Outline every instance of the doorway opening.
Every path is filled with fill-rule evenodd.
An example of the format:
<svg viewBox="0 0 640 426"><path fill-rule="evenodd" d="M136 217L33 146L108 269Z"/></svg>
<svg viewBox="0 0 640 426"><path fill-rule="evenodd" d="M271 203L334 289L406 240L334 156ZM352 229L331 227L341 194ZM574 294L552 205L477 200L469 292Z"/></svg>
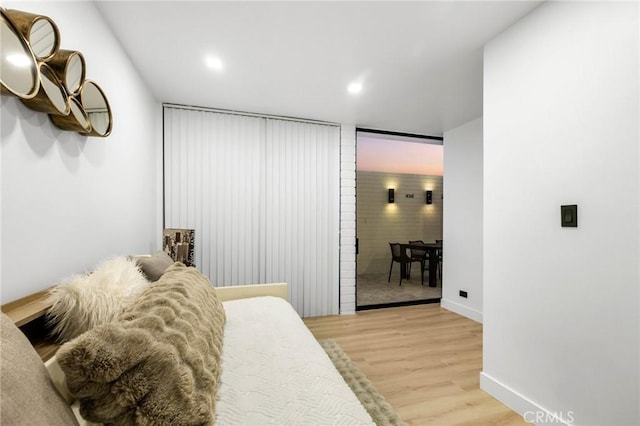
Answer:
<svg viewBox="0 0 640 426"><path fill-rule="evenodd" d="M357 243L356 266L356 310L441 302L442 292L443 167L443 137L438 137L356 128L356 227ZM425 244L423 251L417 246L421 243Z"/></svg>

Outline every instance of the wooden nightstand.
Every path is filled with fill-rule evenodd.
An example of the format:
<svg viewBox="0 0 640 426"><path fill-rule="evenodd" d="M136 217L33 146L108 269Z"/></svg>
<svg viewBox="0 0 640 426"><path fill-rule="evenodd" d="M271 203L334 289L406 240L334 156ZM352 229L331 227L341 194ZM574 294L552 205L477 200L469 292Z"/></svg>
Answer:
<svg viewBox="0 0 640 426"><path fill-rule="evenodd" d="M49 328L46 323L45 314L51 305L47 301L47 297L49 289L41 291L2 305L1 309L20 329L27 337L43 361L47 360L55 354L60 345L55 342L49 335Z"/></svg>

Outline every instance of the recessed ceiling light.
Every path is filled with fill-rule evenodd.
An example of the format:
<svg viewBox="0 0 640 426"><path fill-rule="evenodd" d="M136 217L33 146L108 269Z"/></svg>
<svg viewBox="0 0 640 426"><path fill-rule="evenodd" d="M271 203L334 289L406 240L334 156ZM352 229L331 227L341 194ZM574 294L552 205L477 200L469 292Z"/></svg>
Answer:
<svg viewBox="0 0 640 426"><path fill-rule="evenodd" d="M208 56L205 61L207 66L212 69L219 71L221 71L223 67L223 63L218 57L214 57Z"/></svg>
<svg viewBox="0 0 640 426"><path fill-rule="evenodd" d="M361 83L355 82L353 82L349 84L347 88L348 92L355 95L355 94L359 94L362 91L363 87Z"/></svg>

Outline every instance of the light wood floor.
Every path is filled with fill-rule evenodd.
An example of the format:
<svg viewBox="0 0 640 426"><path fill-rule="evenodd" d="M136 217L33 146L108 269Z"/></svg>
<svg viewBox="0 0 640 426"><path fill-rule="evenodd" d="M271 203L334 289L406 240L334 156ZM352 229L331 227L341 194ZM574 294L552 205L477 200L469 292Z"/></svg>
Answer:
<svg viewBox="0 0 640 426"><path fill-rule="evenodd" d="M483 391L479 389L479 374L482 368L482 325L444 309L436 304L363 311L350 315L309 318L303 320L317 339L333 338L371 381L377 389L396 410L402 419L410 425L524 425L528 424L517 414Z"/></svg>

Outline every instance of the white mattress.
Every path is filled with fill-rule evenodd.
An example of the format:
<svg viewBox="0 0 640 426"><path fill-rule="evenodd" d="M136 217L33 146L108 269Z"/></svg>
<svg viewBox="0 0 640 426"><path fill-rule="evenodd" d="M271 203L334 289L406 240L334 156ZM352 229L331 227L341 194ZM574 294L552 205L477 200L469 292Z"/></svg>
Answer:
<svg viewBox="0 0 640 426"><path fill-rule="evenodd" d="M227 318L224 332L221 375L216 406L216 425L237 425L374 425L373 421L333 365L331 361L289 303L282 299L273 297L257 297L223 302Z"/></svg>

